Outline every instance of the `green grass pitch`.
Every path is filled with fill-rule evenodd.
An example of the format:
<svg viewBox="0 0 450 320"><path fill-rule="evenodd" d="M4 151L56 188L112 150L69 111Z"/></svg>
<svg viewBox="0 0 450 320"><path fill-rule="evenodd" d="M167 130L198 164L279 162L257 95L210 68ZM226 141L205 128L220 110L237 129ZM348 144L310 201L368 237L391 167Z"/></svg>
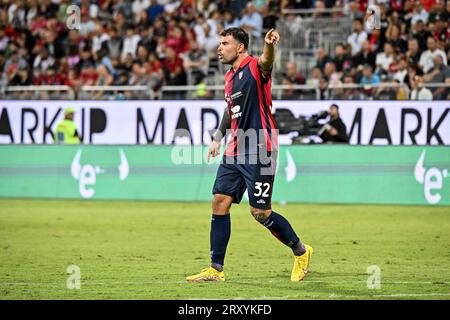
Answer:
<svg viewBox="0 0 450 320"><path fill-rule="evenodd" d="M302 283L291 283L290 276L293 259L289 248L285 247L251 217L247 203L232 207L232 232L225 262L226 282L188 284L183 278L209 265L209 247L210 203L121 202L117 201L62 201L3 199L0 203L0 299L450 299L450 211L448 207L400 206L317 205L275 204L273 209L287 217L304 242L312 245L315 251L311 263L311 271ZM80 268L81 289L67 289L67 267L74 264ZM367 267L377 265L381 271L381 289L368 289L367 284Z"/></svg>

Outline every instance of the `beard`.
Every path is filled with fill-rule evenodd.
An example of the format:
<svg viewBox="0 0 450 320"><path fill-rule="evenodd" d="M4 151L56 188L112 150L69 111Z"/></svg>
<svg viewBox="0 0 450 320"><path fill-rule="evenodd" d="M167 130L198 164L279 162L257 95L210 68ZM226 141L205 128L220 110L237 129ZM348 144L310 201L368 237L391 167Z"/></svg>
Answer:
<svg viewBox="0 0 450 320"><path fill-rule="evenodd" d="M234 63L234 62L237 58L237 56L236 54L231 57L226 58L224 55L220 55L219 53L219 61L223 64L225 65L230 64L230 65Z"/></svg>

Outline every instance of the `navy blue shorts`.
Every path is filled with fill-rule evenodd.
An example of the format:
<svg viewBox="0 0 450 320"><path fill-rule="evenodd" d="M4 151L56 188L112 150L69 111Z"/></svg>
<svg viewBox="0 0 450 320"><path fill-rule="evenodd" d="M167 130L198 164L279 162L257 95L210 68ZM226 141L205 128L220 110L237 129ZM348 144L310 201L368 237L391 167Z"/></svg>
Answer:
<svg viewBox="0 0 450 320"><path fill-rule="evenodd" d="M271 201L276 165L276 159L271 158L270 156L263 161L249 161L250 156L246 156L232 157L224 156L217 172L216 178L212 192L214 194L223 194L233 197L233 203L240 203L246 190L248 190L248 194L250 206L260 209L271 209ZM245 159L245 161L237 161L240 159Z"/></svg>

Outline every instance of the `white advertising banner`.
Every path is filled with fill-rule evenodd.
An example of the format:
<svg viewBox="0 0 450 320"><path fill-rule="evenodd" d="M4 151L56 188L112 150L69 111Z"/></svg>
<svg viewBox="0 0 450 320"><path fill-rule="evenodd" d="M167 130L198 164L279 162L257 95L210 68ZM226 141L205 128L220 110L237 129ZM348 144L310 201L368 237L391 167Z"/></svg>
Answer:
<svg viewBox="0 0 450 320"><path fill-rule="evenodd" d="M225 107L225 101L6 101L0 102L0 144L54 144L53 133L58 122L63 119L63 110L69 106L76 110L74 121L84 144L171 144L179 139L184 139L195 144L206 144L210 142L210 131L218 126ZM308 117L321 111L327 110L332 103L336 103L339 107L341 118L346 125L351 144L416 145L450 145L450 101L274 101L273 112L279 109L287 109L296 117L304 116ZM179 133L181 128L186 137L176 137L175 132ZM281 143L289 143L290 139L280 139Z"/></svg>

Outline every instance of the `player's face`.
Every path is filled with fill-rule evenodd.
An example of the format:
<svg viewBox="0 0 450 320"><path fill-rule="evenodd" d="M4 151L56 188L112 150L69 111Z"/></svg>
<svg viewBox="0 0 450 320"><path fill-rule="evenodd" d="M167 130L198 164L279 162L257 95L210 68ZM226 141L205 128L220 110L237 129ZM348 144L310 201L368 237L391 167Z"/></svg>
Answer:
<svg viewBox="0 0 450 320"><path fill-rule="evenodd" d="M230 35L226 36L222 36L220 40L220 43L218 49L218 57L221 63L224 64L233 64L234 62L237 58L240 50L242 49L243 45L237 41Z"/></svg>

